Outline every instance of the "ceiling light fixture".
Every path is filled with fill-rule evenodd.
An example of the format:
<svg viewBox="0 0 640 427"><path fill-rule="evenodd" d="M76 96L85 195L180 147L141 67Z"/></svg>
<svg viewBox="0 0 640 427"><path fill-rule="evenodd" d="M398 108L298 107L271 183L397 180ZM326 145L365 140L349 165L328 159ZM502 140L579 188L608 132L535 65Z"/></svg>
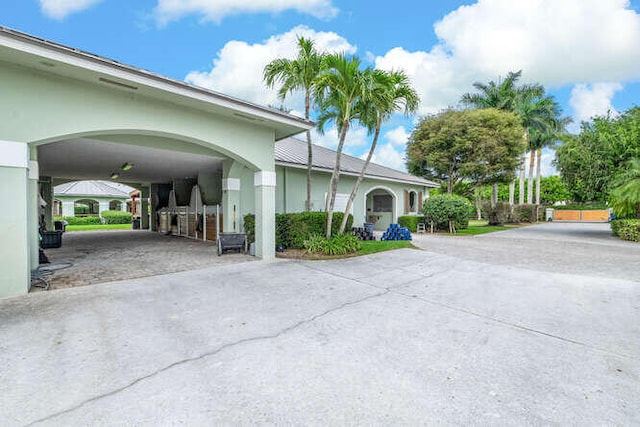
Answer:
<svg viewBox="0 0 640 427"><path fill-rule="evenodd" d="M119 174L115 172L113 172L110 177L113 180L117 179L118 177L119 179Z"/></svg>
<svg viewBox="0 0 640 427"><path fill-rule="evenodd" d="M123 171L127 171L131 169L134 165L133 163L129 163L127 162L121 166L121 168Z"/></svg>

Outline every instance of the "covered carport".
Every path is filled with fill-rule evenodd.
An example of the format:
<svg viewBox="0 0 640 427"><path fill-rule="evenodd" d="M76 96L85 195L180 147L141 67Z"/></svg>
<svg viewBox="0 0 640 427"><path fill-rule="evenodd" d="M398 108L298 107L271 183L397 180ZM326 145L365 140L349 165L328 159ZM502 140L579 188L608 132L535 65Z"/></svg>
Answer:
<svg viewBox="0 0 640 427"><path fill-rule="evenodd" d="M3 95L0 111L4 119L0 125L0 196L3 201L0 213L0 297L27 293L30 285L30 272L38 266L39 195L53 207L52 185L57 180L84 179L108 179L116 173L121 181L142 188L142 199L153 198L154 187L187 179L208 182L210 187L219 186L224 230L240 230L242 214L252 212L256 214L256 255L264 259L274 258L275 167L274 162L274 141L302 132L311 127L311 123L278 111L258 106L71 48L0 27L0 85ZM143 229L150 227L152 223L146 215L142 220ZM126 171L121 167L125 163L133 163L134 167Z"/></svg>

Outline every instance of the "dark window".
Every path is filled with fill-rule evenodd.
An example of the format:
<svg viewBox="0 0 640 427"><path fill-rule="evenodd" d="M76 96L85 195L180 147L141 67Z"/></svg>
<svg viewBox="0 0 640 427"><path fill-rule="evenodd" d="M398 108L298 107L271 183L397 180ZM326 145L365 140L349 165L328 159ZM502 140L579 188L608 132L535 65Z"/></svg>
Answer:
<svg viewBox="0 0 640 427"><path fill-rule="evenodd" d="M415 212L416 210L416 193L414 192L410 192L409 195L409 208L410 212Z"/></svg>
<svg viewBox="0 0 640 427"><path fill-rule="evenodd" d="M373 198L374 212L393 212L393 200L392 196L388 195L374 195Z"/></svg>

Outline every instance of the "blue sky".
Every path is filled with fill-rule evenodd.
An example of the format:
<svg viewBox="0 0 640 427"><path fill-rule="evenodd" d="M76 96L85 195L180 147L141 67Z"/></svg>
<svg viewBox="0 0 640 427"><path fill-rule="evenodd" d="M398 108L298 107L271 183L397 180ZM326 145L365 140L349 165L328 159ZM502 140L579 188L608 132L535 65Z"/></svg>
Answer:
<svg viewBox="0 0 640 427"><path fill-rule="evenodd" d="M274 57L294 56L296 35L312 36L321 49L346 51L358 55L366 64L382 68L406 70L421 98L420 114L410 118L394 117L385 127L374 160L402 170L405 142L417 117L455 104L462 94L472 90L472 82L498 78L509 71L523 69L523 80L543 83L562 105L565 114L574 118L576 124L593 116L624 110L639 103L640 93L640 0L430 0L398 0L394 2L339 0L3 0L2 25L260 104L280 105L274 92L265 89L261 81L262 67ZM345 151L359 157L368 149L369 139L364 131L356 129L351 133ZM335 135L330 129L324 136L316 136L316 143L335 147ZM283 104L296 112L302 110L301 96L293 96ZM544 155L544 168L548 175L553 152Z"/></svg>

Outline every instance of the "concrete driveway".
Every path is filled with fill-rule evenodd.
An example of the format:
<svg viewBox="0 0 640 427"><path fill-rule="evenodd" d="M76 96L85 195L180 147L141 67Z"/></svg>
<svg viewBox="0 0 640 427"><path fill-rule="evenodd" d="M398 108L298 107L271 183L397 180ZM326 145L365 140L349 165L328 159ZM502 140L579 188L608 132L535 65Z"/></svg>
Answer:
<svg viewBox="0 0 640 427"><path fill-rule="evenodd" d="M285 261L248 263L30 295L0 301L0 425L85 425L342 424L587 424L640 424L640 282L637 276L640 245L580 237L580 232L570 233L576 241L546 238L552 225L558 233L569 232L561 223L528 228L477 238L420 236L416 242L429 250L403 250L338 261L316 262ZM566 245L583 254L598 253L607 248L632 257L612 257L617 269L586 265L562 268L554 259ZM530 269L519 254L537 248ZM548 271L543 268L545 256L550 258Z"/></svg>

